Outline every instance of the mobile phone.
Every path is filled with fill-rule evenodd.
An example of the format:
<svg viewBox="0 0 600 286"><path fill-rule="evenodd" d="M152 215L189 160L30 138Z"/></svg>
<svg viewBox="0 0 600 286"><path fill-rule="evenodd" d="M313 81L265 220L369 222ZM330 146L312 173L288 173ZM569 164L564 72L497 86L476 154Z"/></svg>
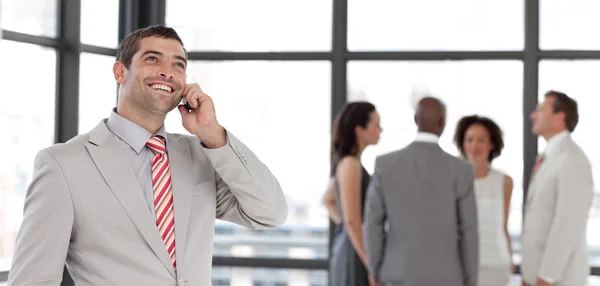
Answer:
<svg viewBox="0 0 600 286"><path fill-rule="evenodd" d="M182 100L181 98L180 104L185 106L188 112L190 112L192 109L191 105L187 102L186 97L182 97Z"/></svg>

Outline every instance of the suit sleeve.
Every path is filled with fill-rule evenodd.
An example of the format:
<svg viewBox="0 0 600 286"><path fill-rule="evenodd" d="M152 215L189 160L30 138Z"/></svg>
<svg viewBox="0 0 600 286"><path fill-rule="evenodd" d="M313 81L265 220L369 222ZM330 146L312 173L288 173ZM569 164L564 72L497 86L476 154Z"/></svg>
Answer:
<svg viewBox="0 0 600 286"><path fill-rule="evenodd" d="M458 193L457 202L458 234L459 232L459 248L465 282L466 286L475 286L477 281L479 258L479 241L478 226L477 209L474 191L474 174L473 169L469 167L467 172L465 172L462 178L459 178L457 186Z"/></svg>
<svg viewBox="0 0 600 286"><path fill-rule="evenodd" d="M375 165L375 171L371 179L367 192L367 196L365 206L364 234L366 249L369 260L369 270L376 280L379 281L380 270L383 260L385 240L386 240L386 236L384 227L386 219L386 211L381 183L381 176L379 162L379 158Z"/></svg>
<svg viewBox="0 0 600 286"><path fill-rule="evenodd" d="M33 179L27 191L24 207L23 220L16 241L16 245L7 285L15 286L48 285L60 285L62 280L64 266L74 222L74 212L71 198L66 180L58 163L48 150L42 150L35 157Z"/></svg>
<svg viewBox="0 0 600 286"><path fill-rule="evenodd" d="M214 149L203 149L216 171L217 196L216 217L233 223L254 229L274 228L283 225L287 218L288 209L282 189L278 181L266 166L239 140L227 131L227 145Z"/></svg>
<svg viewBox="0 0 600 286"><path fill-rule="evenodd" d="M541 261L541 265L538 273L539 277L546 277L555 281L559 281L564 270L568 264L571 256L577 245L581 242L586 229L589 211L593 198L593 180L590 165L584 155L572 155L562 166L559 171L557 183L557 196L554 215L546 242Z"/></svg>

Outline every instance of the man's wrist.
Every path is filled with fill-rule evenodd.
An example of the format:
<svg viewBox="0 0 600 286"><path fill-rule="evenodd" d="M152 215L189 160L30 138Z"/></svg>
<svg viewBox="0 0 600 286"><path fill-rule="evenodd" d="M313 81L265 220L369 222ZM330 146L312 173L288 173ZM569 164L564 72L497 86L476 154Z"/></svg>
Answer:
<svg viewBox="0 0 600 286"><path fill-rule="evenodd" d="M537 278L536 285L553 285L554 282L553 279L548 278L548 277L541 276Z"/></svg>
<svg viewBox="0 0 600 286"><path fill-rule="evenodd" d="M202 143L203 147L210 149L214 149L219 148L225 146L227 142L227 138L225 128L220 125L216 125L206 129L202 132L196 135Z"/></svg>

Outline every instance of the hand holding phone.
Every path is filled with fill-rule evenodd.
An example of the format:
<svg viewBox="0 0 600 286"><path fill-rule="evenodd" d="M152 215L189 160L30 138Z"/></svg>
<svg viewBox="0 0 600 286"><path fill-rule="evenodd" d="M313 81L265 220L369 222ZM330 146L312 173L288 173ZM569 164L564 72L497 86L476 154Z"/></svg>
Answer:
<svg viewBox="0 0 600 286"><path fill-rule="evenodd" d="M192 134L196 135L206 147L210 149L224 146L227 142L225 129L221 126L217 120L213 101L211 97L204 93L198 84L187 84L184 90L181 104L178 108L182 117L182 123L185 129Z"/></svg>
<svg viewBox="0 0 600 286"><path fill-rule="evenodd" d="M188 112L191 112L192 108L193 109L189 103L187 101L185 96L183 96L180 102L180 105L182 105L186 108Z"/></svg>

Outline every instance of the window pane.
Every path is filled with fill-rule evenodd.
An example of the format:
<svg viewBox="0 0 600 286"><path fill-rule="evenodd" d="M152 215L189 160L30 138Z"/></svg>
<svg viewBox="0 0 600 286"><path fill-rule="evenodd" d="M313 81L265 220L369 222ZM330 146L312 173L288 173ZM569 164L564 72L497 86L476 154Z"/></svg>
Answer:
<svg viewBox="0 0 600 286"><path fill-rule="evenodd" d="M328 274L326 270L283 269L259 268L220 267L213 267L212 274L212 282L213 286L247 285L256 286L327 286L328 278Z"/></svg>
<svg viewBox="0 0 600 286"><path fill-rule="evenodd" d="M524 25L524 5L523 0L494 1L490 0L457 0L453 1L437 0L404 1L388 0L375 1L361 0L350 0L348 6L348 44L350 50L518 50L523 49Z"/></svg>
<svg viewBox="0 0 600 286"><path fill-rule="evenodd" d="M501 156L493 161L493 167L514 178L514 185L509 222L509 231L513 239L515 254L519 252L518 241L521 231L522 181L523 160L522 135L523 126L522 105L522 61L456 61L454 62L352 62L348 63L349 101L366 100L374 103L381 117L381 123L383 130L379 143L365 150L362 157L363 166L372 174L376 156L402 148L414 140L417 130L414 121L414 104L426 93L436 96L447 104L447 123L445 131L440 139L440 144L443 149L453 155L460 154L453 143L453 138L456 124L461 116L476 114L487 116L494 120L504 132L505 147ZM518 262L519 255L514 255Z"/></svg>
<svg viewBox="0 0 600 286"><path fill-rule="evenodd" d="M320 0L291 1L269 0L246 1L242 0L199 1L167 0L166 23L177 30L188 50L233 51L295 51L330 50L332 38L332 1Z"/></svg>
<svg viewBox="0 0 600 286"><path fill-rule="evenodd" d="M4 153L0 165L0 271L5 271L9 269L12 257L15 240L22 218L23 204L26 190L31 180L34 158L38 150L51 145L54 141L55 103L55 83L56 55L55 50L32 45L8 41L0 41L0 61L3 65L11 68L0 69L0 79L10 79L10 84L3 84L3 94L0 98L0 127L6 140L0 140L0 150L11 150ZM31 62L35 63L36 69L22 62L24 58ZM30 88L33 80L35 80L35 88Z"/></svg>
<svg viewBox="0 0 600 286"><path fill-rule="evenodd" d="M79 102L79 133L84 133L88 132L98 124L102 118L107 118L112 108L116 106L117 98L117 85L111 69L116 59L112 56L108 56L85 53L82 53L80 60L80 79Z"/></svg>
<svg viewBox="0 0 600 286"><path fill-rule="evenodd" d="M596 36L600 31L600 19L598 16L600 13L600 1L590 0L572 0L568 1L550 0L539 1L540 7L540 45L541 49L552 49L595 50L600 49L600 38Z"/></svg>
<svg viewBox="0 0 600 286"><path fill-rule="evenodd" d="M119 7L119 0L114 0L92 1L89 0L81 2L81 43L111 48L116 48L118 44Z"/></svg>
<svg viewBox="0 0 600 286"><path fill-rule="evenodd" d="M579 121L577 127L572 135L574 140L585 152L592 165L595 187L595 195L588 222L587 234L591 263L595 266L600 266L600 150L598 150L600 139L597 135L597 124L600 120L600 114L598 114L597 107L600 103L600 99L595 92L600 88L600 84L595 76L600 72L600 61L596 60L590 61L568 61L546 60L540 62L539 84L540 88L539 101L543 101L543 94L550 89L561 91L574 98L578 103ZM540 137L538 143L538 151L542 153L546 145L545 140Z"/></svg>
<svg viewBox="0 0 600 286"><path fill-rule="evenodd" d="M51 37L57 37L57 0L0 0L0 18L1 28L12 31L35 35L41 35Z"/></svg>
<svg viewBox="0 0 600 286"><path fill-rule="evenodd" d="M188 82L198 82L205 92L213 97L219 122L246 144L268 167L278 179L285 193L289 209L288 219L285 225L275 230L263 231L252 231L217 220L215 240L215 256L243 256L305 258L310 259L327 257L328 219L320 203L320 198L326 187L329 175L330 109L330 62L294 62L228 61L222 62L191 62L188 68ZM170 132L187 133L182 126L180 113L176 109L167 116L166 128Z"/></svg>

